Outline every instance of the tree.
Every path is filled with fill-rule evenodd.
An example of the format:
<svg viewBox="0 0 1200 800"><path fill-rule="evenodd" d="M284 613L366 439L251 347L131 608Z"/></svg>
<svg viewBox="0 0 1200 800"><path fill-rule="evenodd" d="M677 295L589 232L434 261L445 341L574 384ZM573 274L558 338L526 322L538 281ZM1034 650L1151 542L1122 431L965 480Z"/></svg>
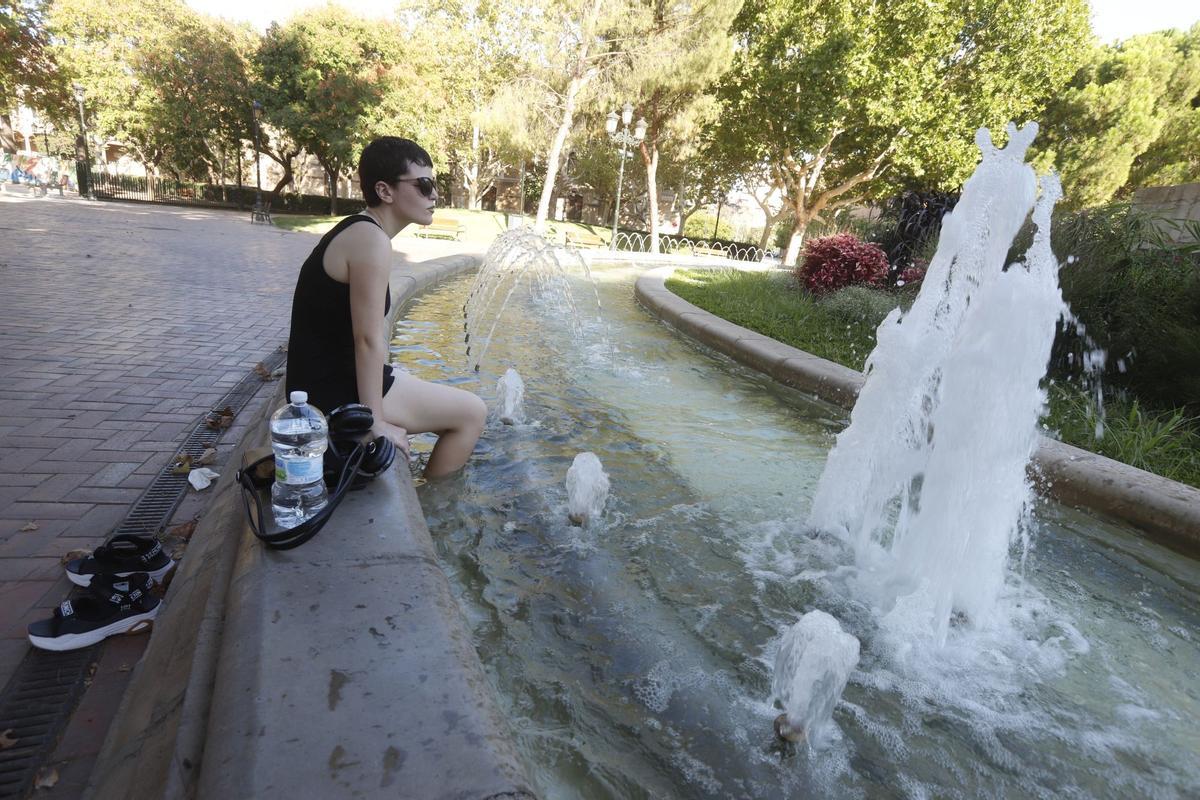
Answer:
<svg viewBox="0 0 1200 800"><path fill-rule="evenodd" d="M667 149L673 158L682 161L697 155L698 131L718 114L717 102L707 91L729 66L733 53L733 42L728 29L741 6L743 0L709 0L697 3L686 0L649 0L651 28L644 35L645 47L640 48L633 64L629 81L638 100L638 111L647 122L646 135L639 148L646 174L652 252L659 252L658 168L662 151Z"/></svg>
<svg viewBox="0 0 1200 800"><path fill-rule="evenodd" d="M999 131L1005 122L1037 113L1040 102L1074 73L1090 38L1086 0L903 0L868 4L847 0L747 0L733 27L739 46L721 89L721 133L756 162L768 164L796 222L784 262L794 266L808 223L827 212L889 192L909 179L949 189L963 180L975 163L974 130L983 125Z"/></svg>
<svg viewBox="0 0 1200 800"><path fill-rule="evenodd" d="M7 138L9 130L8 113L20 103L42 110L59 110L66 102L65 86L53 55L49 33L46 25L44 0L0 0L0 129Z"/></svg>
<svg viewBox="0 0 1200 800"><path fill-rule="evenodd" d="M1129 182L1134 162L1157 141L1174 113L1182 110L1200 91L1200 71L1195 63L1189 64L1180 48L1187 40L1173 31L1133 37L1115 46L1093 48L1086 63L1077 72L1068 87L1056 97L1044 113L1045 129L1040 144L1039 163L1056 165L1063 178L1065 207L1088 207L1106 203Z"/></svg>
<svg viewBox="0 0 1200 800"><path fill-rule="evenodd" d="M52 49L66 77L84 86L92 131L125 143L152 175L163 168L178 175L215 177L224 151L245 137L248 126L247 66L254 39L251 30L194 13L179 0L56 0L49 20L55 43Z"/></svg>
<svg viewBox="0 0 1200 800"><path fill-rule="evenodd" d="M396 24L361 18L333 4L293 18L284 25L271 25L255 58L267 120L317 159L326 173L330 189L330 214L337 214L337 185L340 176L364 145L377 135L388 133L426 142L440 141L438 115L445 109L431 99L438 95L437 79L420 47L411 42Z"/></svg>
<svg viewBox="0 0 1200 800"><path fill-rule="evenodd" d="M523 42L520 26L522 7L517 0L409 0L398 13L404 26L425 41L430 41L440 75L445 98L446 156L458 174L467 193L467 207L480 209L483 195L490 189L505 166L505 156L510 155L502 124L495 133L488 129L488 122L498 122L489 115L488 110L501 86L512 80Z"/></svg>
<svg viewBox="0 0 1200 800"><path fill-rule="evenodd" d="M1200 181L1200 22L1186 33L1175 37L1179 55L1167 99L1169 106L1161 133L1149 148L1136 158L1131 169L1129 185L1131 189L1143 186L1161 186Z"/></svg>

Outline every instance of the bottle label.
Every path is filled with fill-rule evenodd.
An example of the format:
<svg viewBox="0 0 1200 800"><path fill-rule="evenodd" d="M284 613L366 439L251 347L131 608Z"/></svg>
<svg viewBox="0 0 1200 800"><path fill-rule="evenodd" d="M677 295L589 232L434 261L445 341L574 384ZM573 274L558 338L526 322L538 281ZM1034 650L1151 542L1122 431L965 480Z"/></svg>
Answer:
<svg viewBox="0 0 1200 800"><path fill-rule="evenodd" d="M313 483L323 478L323 458L311 458L300 456L281 456L277 454L275 458L276 470L275 478L277 482L293 485L305 485Z"/></svg>

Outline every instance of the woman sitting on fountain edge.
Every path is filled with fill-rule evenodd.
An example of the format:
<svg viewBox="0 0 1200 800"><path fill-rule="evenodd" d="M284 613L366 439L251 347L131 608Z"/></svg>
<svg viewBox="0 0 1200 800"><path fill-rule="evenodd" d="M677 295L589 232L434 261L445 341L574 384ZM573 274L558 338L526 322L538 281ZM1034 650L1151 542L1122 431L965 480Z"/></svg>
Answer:
<svg viewBox="0 0 1200 800"><path fill-rule="evenodd" d="M359 402L369 407L374 416L373 436L385 436L408 454L407 434L434 432L439 436L425 470L426 477L440 477L463 467L484 427L487 412L484 402L471 392L419 380L387 364L389 334L386 323L390 305L391 239L410 224L430 225L437 199L430 155L413 141L396 137L380 137L369 144L361 154L358 170L361 189L368 208L344 219L323 236L301 268L293 300L288 352L287 391L307 391L311 403L326 414L343 404Z"/></svg>

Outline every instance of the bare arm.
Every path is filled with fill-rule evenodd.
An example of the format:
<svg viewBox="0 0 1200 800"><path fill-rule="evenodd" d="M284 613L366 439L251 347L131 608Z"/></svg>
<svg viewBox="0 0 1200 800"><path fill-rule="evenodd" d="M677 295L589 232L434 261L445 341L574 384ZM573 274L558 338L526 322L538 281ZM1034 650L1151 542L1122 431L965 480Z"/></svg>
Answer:
<svg viewBox="0 0 1200 800"><path fill-rule="evenodd" d="M374 429L377 434L386 435L407 452L405 430L385 424L383 402L383 371L387 355L387 337L383 312L391 267L392 253L390 241L362 225L364 235L355 242L347 257L350 292L350 304L359 402L369 407L376 421Z"/></svg>

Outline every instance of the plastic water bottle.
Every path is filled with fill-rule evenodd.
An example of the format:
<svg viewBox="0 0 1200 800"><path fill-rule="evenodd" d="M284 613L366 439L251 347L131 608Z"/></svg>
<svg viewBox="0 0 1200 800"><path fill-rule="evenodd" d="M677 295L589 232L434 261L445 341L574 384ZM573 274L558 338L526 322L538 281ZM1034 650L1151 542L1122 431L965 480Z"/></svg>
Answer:
<svg viewBox="0 0 1200 800"><path fill-rule="evenodd" d="M272 487L272 509L277 524L283 528L293 528L314 515L329 501L323 477L323 455L327 448L328 438L328 426L325 416L315 407L307 403L307 392L294 390L290 395L290 402L272 415L270 425L276 469L275 481Z"/></svg>

